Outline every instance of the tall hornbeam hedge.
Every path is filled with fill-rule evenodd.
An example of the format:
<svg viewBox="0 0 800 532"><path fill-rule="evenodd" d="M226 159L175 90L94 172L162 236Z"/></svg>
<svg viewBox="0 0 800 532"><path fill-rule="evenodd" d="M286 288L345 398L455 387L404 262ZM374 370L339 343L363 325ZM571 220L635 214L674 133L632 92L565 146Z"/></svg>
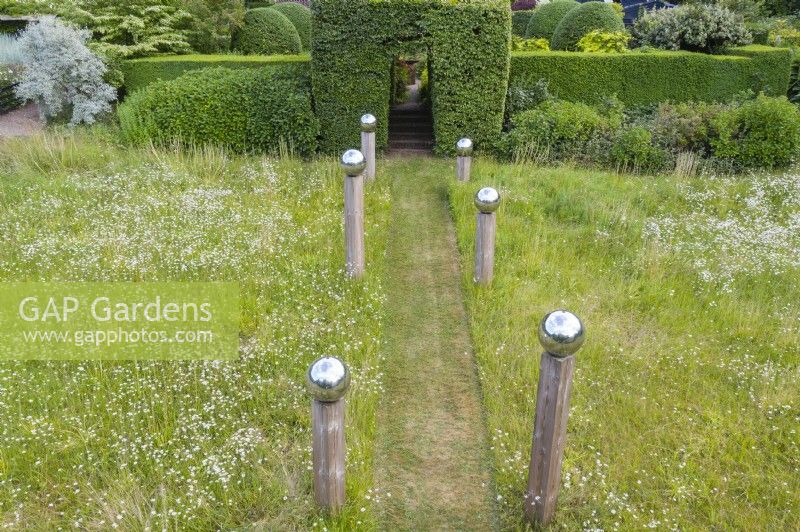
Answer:
<svg viewBox="0 0 800 532"><path fill-rule="evenodd" d="M358 118L365 113L373 113L378 119L377 145L380 149L387 145L391 81L392 59L405 52L426 51L430 62L431 95L436 148L439 153L452 152L459 137L470 136L478 148L490 146L498 139L502 127L504 104L509 68L510 9L508 0L316 0L312 3L313 19L312 54L312 83L316 112L321 124L321 146L324 151L336 152L359 144Z"/></svg>

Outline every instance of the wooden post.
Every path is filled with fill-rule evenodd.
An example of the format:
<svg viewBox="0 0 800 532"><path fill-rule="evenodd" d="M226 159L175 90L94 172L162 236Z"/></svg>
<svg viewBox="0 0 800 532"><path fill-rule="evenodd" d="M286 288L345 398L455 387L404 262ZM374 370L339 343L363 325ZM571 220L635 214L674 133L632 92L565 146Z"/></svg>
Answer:
<svg viewBox="0 0 800 532"><path fill-rule="evenodd" d="M307 375L307 384L312 397L312 452L315 502L323 509L331 513L337 513L345 503L345 404L344 396L350 384L350 375L348 367L335 357L321 357L310 366Z"/></svg>
<svg viewBox="0 0 800 532"><path fill-rule="evenodd" d="M376 173L376 130L377 122L375 117L371 114L366 114L361 117L361 150L366 160L366 168L364 175L367 180L374 180Z"/></svg>
<svg viewBox="0 0 800 532"><path fill-rule="evenodd" d="M474 282L487 287L491 282L493 277L496 225L496 211L500 203L499 193L491 187L484 187L476 193L474 202L479 211L477 215L475 260L474 275Z"/></svg>
<svg viewBox="0 0 800 532"><path fill-rule="evenodd" d="M569 404L575 361L575 354L584 341L585 333L583 325L579 318L570 312L559 310L546 314L539 327L539 340L545 350L541 357L530 467L525 502L525 514L528 521L548 525L554 516L561 482L561 471L569 409Z"/></svg>
<svg viewBox="0 0 800 532"><path fill-rule="evenodd" d="M456 173L457 180L463 182L469 181L471 168L471 157L473 150L473 144L471 140L467 138L462 138L457 142L456 147L457 156Z"/></svg>
<svg viewBox="0 0 800 532"><path fill-rule="evenodd" d="M361 278L365 270L364 215L364 179L363 174L366 164L364 157L358 150L348 150L342 156L341 165L346 174L344 180L344 199L346 266L346 274L353 278Z"/></svg>

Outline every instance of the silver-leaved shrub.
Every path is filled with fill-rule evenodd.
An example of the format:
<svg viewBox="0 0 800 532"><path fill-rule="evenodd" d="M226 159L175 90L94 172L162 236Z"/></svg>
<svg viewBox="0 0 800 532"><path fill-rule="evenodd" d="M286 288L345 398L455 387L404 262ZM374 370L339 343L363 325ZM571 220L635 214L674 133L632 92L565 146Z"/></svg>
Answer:
<svg viewBox="0 0 800 532"><path fill-rule="evenodd" d="M93 123L98 115L111 111L111 102L116 99L116 91L102 79L107 67L101 59L92 53L86 45L91 32L67 27L52 16L46 16L29 26L20 36L19 43L24 69L15 91L19 99L36 101L43 118L54 117L71 110L70 124Z"/></svg>
<svg viewBox="0 0 800 532"><path fill-rule="evenodd" d="M722 6L713 4L687 4L671 9L662 9L650 11L639 17L634 24L632 32L634 37L639 44L670 50L684 50L709 53L718 53L729 47L745 45L752 43L752 37L745 27L742 17Z"/></svg>

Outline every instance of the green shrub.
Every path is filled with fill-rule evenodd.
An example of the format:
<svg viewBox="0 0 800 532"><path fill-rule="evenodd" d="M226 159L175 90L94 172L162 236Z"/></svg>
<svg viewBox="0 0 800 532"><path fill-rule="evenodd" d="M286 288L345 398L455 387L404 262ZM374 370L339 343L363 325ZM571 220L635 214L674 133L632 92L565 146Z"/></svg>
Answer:
<svg viewBox="0 0 800 532"><path fill-rule="evenodd" d="M581 4L574 0L554 0L556 1L541 5L534 9L529 21L525 34L526 38L539 38L552 39L555 30L559 23L569 11L579 6Z"/></svg>
<svg viewBox="0 0 800 532"><path fill-rule="evenodd" d="M800 47L800 31L783 19L779 19L774 21L769 30L767 40L770 45L794 48Z"/></svg>
<svg viewBox="0 0 800 532"><path fill-rule="evenodd" d="M302 46L299 34L290 20L283 14L271 8L257 8L245 12L243 27L233 34L232 48L246 54L296 54L301 52Z"/></svg>
<svg viewBox="0 0 800 532"><path fill-rule="evenodd" d="M773 98L761 95L755 99L720 113L713 122L718 132L718 138L711 140L715 157L731 160L742 167L757 167L770 168L787 166L797 154L800 147L800 111L784 97Z"/></svg>
<svg viewBox="0 0 800 532"><path fill-rule="evenodd" d="M302 50L306 51L310 49L311 32L312 24L312 17L310 9L304 5L293 2L284 2L273 5L272 9L280 12L286 16L292 23L297 31L301 41Z"/></svg>
<svg viewBox="0 0 800 532"><path fill-rule="evenodd" d="M245 68L265 68L282 73L286 76L308 77L310 69L310 57L294 55L288 56L279 55L267 56L216 55L182 55L180 56L162 56L125 61L121 68L124 79L123 85L128 95L158 80L169 80L177 78L186 72L194 70L215 67L222 67L234 69Z"/></svg>
<svg viewBox="0 0 800 532"><path fill-rule="evenodd" d="M585 35L594 30L599 30L605 32L624 32L625 28L622 20L617 13L609 4L594 1L585 3L568 12L559 23L555 30L550 44L553 50L576 50L578 41Z"/></svg>
<svg viewBox="0 0 800 532"><path fill-rule="evenodd" d="M541 80L546 80L552 93L561 99L596 104L605 98L615 94L627 107L668 101L727 101L745 90L762 91L770 95L785 95L788 89L791 58L790 50L758 46L751 46L733 50L734 55L717 56L684 52L671 52L659 51L644 53L633 51L623 54L597 54L574 52L515 52L511 54L510 89L528 89Z"/></svg>
<svg viewBox="0 0 800 532"><path fill-rule="evenodd" d="M713 53L718 53L726 48L751 44L752 38L744 26L742 18L724 7L711 4L686 4L672 9L648 11L636 20L633 27L633 35L641 44L669 50L682 50Z"/></svg>
<svg viewBox="0 0 800 532"><path fill-rule="evenodd" d="M625 52L628 48L628 43L632 37L626 32L606 32L599 30L593 30L582 37L577 44L577 49L582 52L599 53L620 53Z"/></svg>
<svg viewBox="0 0 800 532"><path fill-rule="evenodd" d="M529 21L534 10L520 10L512 12L512 35L525 38Z"/></svg>
<svg viewBox="0 0 800 532"><path fill-rule="evenodd" d="M553 99L549 91L549 87L546 80L540 80L530 88L510 87L506 99L506 112L509 117L538 106L544 102Z"/></svg>
<svg viewBox="0 0 800 532"><path fill-rule="evenodd" d="M656 169L664 163L664 154L658 147L653 144L653 135L643 126L633 126L619 130L615 136L609 154L611 162L620 170L637 172Z"/></svg>
<svg viewBox="0 0 800 532"><path fill-rule="evenodd" d="M533 51L540 50L547 51L550 49L548 40L543 38L535 39L524 39L514 35L511 41L511 51Z"/></svg>
<svg viewBox="0 0 800 532"><path fill-rule="evenodd" d="M376 1L352 0L314 0L311 5L314 16L312 47L312 79L315 108L321 124L323 151L334 153L359 144L358 118L365 112L373 113L378 121L376 143L379 150L387 145L392 59L404 53L416 43L430 49L429 59L435 150L441 153L452 153L459 138L466 136L472 138L477 148L493 147L499 139L503 124L505 97L508 81L509 44L511 17L508 0L433 0L423 1L392 0Z"/></svg>
<svg viewBox="0 0 800 532"><path fill-rule="evenodd" d="M675 152L690 151L704 155L710 154L711 149L711 141L715 134L715 129L713 123L717 115L723 111L724 105L702 102L677 103L666 102L660 104L653 119L652 130L657 143L664 148Z"/></svg>
<svg viewBox="0 0 800 532"><path fill-rule="evenodd" d="M516 115L512 119L512 129L509 135L510 149L515 153L527 150L531 147L563 149L571 148L577 144L587 142L605 124L605 120L594 108L582 103L559 101L546 101L539 106Z"/></svg>
<svg viewBox="0 0 800 532"><path fill-rule="evenodd" d="M178 139L192 143L220 145L237 151L277 152L284 144L300 155L310 155L316 150L319 127L312 110L307 80L300 78L288 78L265 69L240 69L211 68L188 73L175 80L156 82L130 96L118 109L122 135L127 141L164 143Z"/></svg>

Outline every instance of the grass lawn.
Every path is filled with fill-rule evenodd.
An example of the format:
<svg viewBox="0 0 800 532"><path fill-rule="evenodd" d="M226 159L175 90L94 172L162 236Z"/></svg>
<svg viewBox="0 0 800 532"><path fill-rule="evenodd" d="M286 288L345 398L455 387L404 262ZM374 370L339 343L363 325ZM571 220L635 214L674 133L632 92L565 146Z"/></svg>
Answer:
<svg viewBox="0 0 800 532"><path fill-rule="evenodd" d="M344 280L340 172L334 161L305 162L228 156L217 150L133 150L114 145L113 138L95 130L64 139L54 136L4 142L0 148L0 281L21 280L107 281L122 280L239 280L242 290L242 354L238 362L126 363L7 362L0 364L0 527L16 529L222 529L251 524L263 529L306 529L321 523L311 495L310 402L304 388L304 372L311 361L325 352L343 357L353 368L353 385L348 400L348 504L341 516L324 524L341 529L375 525L370 498L375 411L380 390L379 355L384 297L381 279L389 208L389 188L380 181L367 187L367 278L360 284Z"/></svg>
<svg viewBox="0 0 800 532"><path fill-rule="evenodd" d="M587 341L577 358L557 525L570 529L636 529L645 528L771 530L795 528L800 518L800 179L797 175L691 179L637 177L579 170L500 165L478 160L471 183L450 185L450 193L462 258L462 274L487 413L503 527L519 527L529 459L540 348L535 332L540 318L549 310L566 307L581 316L587 326ZM475 211L471 197L481 185L499 188L504 202L499 211L495 279L490 290L472 287Z"/></svg>

